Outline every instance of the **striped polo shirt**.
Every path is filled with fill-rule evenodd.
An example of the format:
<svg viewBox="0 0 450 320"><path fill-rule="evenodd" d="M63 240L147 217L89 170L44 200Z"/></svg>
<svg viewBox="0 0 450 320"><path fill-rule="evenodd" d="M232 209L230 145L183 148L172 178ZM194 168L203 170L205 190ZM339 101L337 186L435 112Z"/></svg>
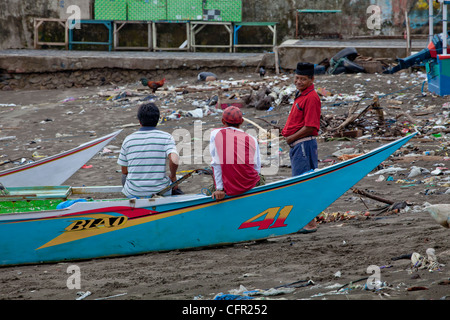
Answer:
<svg viewBox="0 0 450 320"><path fill-rule="evenodd" d="M127 136L123 142L120 154L117 163L122 166L126 166L128 170L127 178L122 192L128 197L147 197L158 192L170 184L172 182L166 174L166 159L170 153L177 153L174 139L171 134L158 130L153 127L141 127L140 130Z"/></svg>

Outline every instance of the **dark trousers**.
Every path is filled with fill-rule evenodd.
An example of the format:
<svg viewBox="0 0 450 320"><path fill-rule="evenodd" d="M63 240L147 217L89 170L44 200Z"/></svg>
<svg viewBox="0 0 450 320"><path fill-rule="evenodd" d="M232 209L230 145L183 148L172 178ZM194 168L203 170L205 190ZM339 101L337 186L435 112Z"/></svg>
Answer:
<svg viewBox="0 0 450 320"><path fill-rule="evenodd" d="M297 144L291 149L289 154L290 156L292 172L292 176L296 176L315 169L318 168L318 151L317 142L314 138L314 140L305 141Z"/></svg>

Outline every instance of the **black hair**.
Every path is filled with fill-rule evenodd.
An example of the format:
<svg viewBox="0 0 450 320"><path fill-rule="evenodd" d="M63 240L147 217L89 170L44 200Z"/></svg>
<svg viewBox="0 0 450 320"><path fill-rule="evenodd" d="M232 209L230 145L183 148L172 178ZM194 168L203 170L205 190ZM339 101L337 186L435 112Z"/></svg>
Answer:
<svg viewBox="0 0 450 320"><path fill-rule="evenodd" d="M137 117L140 122L142 126L156 127L158 123L160 117L160 113L158 107L153 103L147 103L149 104L144 104L140 106L137 113Z"/></svg>
<svg viewBox="0 0 450 320"><path fill-rule="evenodd" d="M312 74L307 75L309 74L299 74L295 72L294 71L294 75L299 75L308 77L309 79L313 79L315 75L314 74L310 75Z"/></svg>
<svg viewBox="0 0 450 320"><path fill-rule="evenodd" d="M225 124L230 127L239 128L241 124L239 123L240 124L229 123L225 121Z"/></svg>

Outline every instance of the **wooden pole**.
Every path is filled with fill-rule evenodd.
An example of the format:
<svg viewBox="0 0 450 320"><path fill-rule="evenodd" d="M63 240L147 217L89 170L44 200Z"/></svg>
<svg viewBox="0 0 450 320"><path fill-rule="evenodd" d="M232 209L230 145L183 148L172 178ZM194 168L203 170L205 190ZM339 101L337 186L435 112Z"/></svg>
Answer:
<svg viewBox="0 0 450 320"><path fill-rule="evenodd" d="M406 55L408 58L411 54L411 41L410 30L410 26L408 12L409 11L405 11L406 29L407 42L406 49Z"/></svg>
<svg viewBox="0 0 450 320"><path fill-rule="evenodd" d="M279 49L277 45L274 49L275 68L276 74L278 75L280 74L279 61Z"/></svg>

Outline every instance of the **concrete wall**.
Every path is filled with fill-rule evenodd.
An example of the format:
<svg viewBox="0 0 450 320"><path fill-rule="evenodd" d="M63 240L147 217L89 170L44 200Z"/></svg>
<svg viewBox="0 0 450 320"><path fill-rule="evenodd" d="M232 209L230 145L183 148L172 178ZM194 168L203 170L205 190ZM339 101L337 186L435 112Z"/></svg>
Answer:
<svg viewBox="0 0 450 320"><path fill-rule="evenodd" d="M0 3L0 49L19 48L31 48L33 44L33 17L50 17L57 18L58 4L58 0L35 0L31 1L13 0L2 0Z"/></svg>
<svg viewBox="0 0 450 320"><path fill-rule="evenodd" d="M423 34L422 26L426 29L424 34L427 34L428 22L428 0L325 0L317 1L297 0L275 1L244 0L244 17L249 21L280 21L279 29L280 41L296 38L296 10L301 9L332 10L341 10L341 13L300 13L299 18L299 37L311 38L311 34L321 34L325 36L339 35L343 38L379 36L401 36L405 30L405 11L409 12L412 28L418 33ZM381 29L369 29L367 23L372 14L366 12L371 5L380 6ZM435 14L439 10L438 3L435 7Z"/></svg>
<svg viewBox="0 0 450 320"><path fill-rule="evenodd" d="M81 10L81 18L91 18L91 4L95 0L34 0L30 1L18 0L0 0L0 49L10 49L33 48L33 36L34 32L33 23L34 18L59 18L66 19L72 14L67 14L67 8L72 4L78 5Z"/></svg>
<svg viewBox="0 0 450 320"><path fill-rule="evenodd" d="M319 0L315 1L297 0L243 0L243 21L278 21L278 42L294 38L296 33L296 9L337 9L343 12L335 14L301 14L299 24L300 35L323 34L345 38L364 36L402 35L405 29L405 9L410 12L412 26L415 32L427 35L428 0ZM83 18L91 16L91 7L94 0L35 0L31 1L17 0L0 0L0 49L33 48L33 18L59 18L70 4L79 5L82 10ZM371 5L378 5L381 10L381 28L376 30L367 28L367 21L371 15L367 13L367 8ZM244 42L246 37L254 39L255 33L246 33L241 29L239 38ZM256 31L256 37L265 35L265 31Z"/></svg>

